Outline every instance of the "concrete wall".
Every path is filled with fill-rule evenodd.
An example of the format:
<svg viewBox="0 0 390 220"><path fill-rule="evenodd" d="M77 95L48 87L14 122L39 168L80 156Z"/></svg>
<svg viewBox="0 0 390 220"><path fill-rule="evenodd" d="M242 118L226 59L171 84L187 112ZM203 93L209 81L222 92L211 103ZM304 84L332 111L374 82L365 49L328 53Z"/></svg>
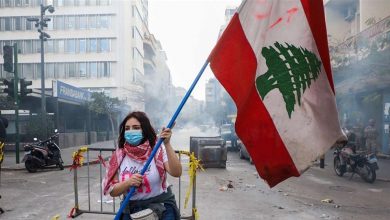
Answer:
<svg viewBox="0 0 390 220"><path fill-rule="evenodd" d="M59 136L59 144L60 148L65 148L77 146L87 145L88 143L88 133L86 132L76 132L74 133L60 133ZM97 133L95 132L91 132L91 143L93 143L97 142Z"/></svg>

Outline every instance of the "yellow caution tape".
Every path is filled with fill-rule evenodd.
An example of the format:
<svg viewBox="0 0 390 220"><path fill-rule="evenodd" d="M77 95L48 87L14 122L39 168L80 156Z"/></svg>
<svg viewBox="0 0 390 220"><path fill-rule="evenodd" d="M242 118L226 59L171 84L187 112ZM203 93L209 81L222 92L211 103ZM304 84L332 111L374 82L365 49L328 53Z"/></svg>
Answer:
<svg viewBox="0 0 390 220"><path fill-rule="evenodd" d="M200 159L199 161L195 156L193 151L191 154L188 152L180 152L187 155L190 157L189 164L189 169L188 171L190 179L189 185L186 192L185 200L184 204L184 208L187 208L188 203L190 194L191 193L194 182L194 181L196 174L196 170L200 168L203 172L204 170L200 163Z"/></svg>
<svg viewBox="0 0 390 220"><path fill-rule="evenodd" d="M200 219L199 218L199 214L196 208L193 208L193 211L195 219L196 220Z"/></svg>
<svg viewBox="0 0 390 220"><path fill-rule="evenodd" d="M1 164L2 163L4 158L4 154L3 150L4 144L3 142L0 142L0 166Z"/></svg>
<svg viewBox="0 0 390 220"><path fill-rule="evenodd" d="M59 220L60 219L60 215L56 215L52 217L51 220Z"/></svg>
<svg viewBox="0 0 390 220"><path fill-rule="evenodd" d="M72 156L73 160L73 163L72 168L76 168L82 166L84 161L84 156L81 154L87 151L88 149L88 147L84 146L85 147L81 147L78 151L73 152Z"/></svg>

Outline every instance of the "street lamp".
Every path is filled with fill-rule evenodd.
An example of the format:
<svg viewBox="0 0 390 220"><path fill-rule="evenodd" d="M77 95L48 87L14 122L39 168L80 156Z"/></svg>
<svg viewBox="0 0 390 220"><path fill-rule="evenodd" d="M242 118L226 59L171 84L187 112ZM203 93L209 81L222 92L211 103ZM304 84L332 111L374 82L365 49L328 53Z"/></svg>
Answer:
<svg viewBox="0 0 390 220"><path fill-rule="evenodd" d="M46 110L46 103L45 90L44 59L44 41L45 41L50 38L50 35L44 32L44 27L48 27L47 22L51 21L51 19L49 18L44 17L46 11L48 11L52 14L55 10L52 5L44 6L42 3L40 6L40 19L38 18L27 18L27 21L34 22L35 22L35 27L38 28L38 32L40 33L39 38L41 42L41 51L40 49L41 57L41 103L42 117L44 129L44 135L46 138L47 134L47 129Z"/></svg>

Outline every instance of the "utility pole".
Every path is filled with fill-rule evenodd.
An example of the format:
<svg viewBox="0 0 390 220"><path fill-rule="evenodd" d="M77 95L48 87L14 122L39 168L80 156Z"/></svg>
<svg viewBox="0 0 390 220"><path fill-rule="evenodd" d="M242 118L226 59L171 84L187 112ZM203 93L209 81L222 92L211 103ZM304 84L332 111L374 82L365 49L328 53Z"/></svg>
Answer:
<svg viewBox="0 0 390 220"><path fill-rule="evenodd" d="M39 34L40 32L39 38L41 42L41 52L40 50L41 56L41 101L42 121L44 129L43 133L45 138L47 135L47 122L46 103L45 88L45 84L44 63L44 41L45 41L50 38L50 37L51 36L44 32L44 27L48 27L47 22L51 20L50 18L45 18L44 16L47 9L51 14L55 11L54 7L51 5L45 6L42 4L40 4L40 19L36 18L28 18L27 20L31 22L35 22L35 27L39 28L38 29Z"/></svg>
<svg viewBox="0 0 390 220"><path fill-rule="evenodd" d="M4 84L8 87L3 91L6 92L11 98L13 95L14 99L15 109L15 147L16 159L16 163L19 163L19 144L20 140L19 135L19 106L18 87L19 81L18 76L17 63L18 65L17 44L15 43L14 42L13 46L5 45L3 48L3 52L4 64L3 66L5 71L9 72L14 74L14 79L8 80L3 80Z"/></svg>
<svg viewBox="0 0 390 220"><path fill-rule="evenodd" d="M19 144L20 140L19 129L19 107L18 88L19 81L18 76L18 71L17 67L18 61L18 50L17 45L15 42L13 45L14 54L13 52L14 58L14 88L15 108L15 131L16 129L15 138L15 142L16 160L17 165L20 161L19 154Z"/></svg>

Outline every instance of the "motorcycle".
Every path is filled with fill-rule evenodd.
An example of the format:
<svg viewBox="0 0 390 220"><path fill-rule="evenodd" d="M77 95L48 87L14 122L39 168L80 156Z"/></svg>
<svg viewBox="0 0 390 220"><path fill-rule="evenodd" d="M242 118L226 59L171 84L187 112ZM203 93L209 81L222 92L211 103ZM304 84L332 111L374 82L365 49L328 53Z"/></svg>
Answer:
<svg viewBox="0 0 390 220"><path fill-rule="evenodd" d="M59 170L64 170L63 161L61 155L61 151L59 147L55 142L55 140L58 136L57 130L56 128L55 134L50 137L46 140L42 141L34 138L35 143L31 144L24 145L25 155L22 161L25 165L26 169L31 173L35 173L39 169L46 168L55 165L61 169Z"/></svg>
<svg viewBox="0 0 390 220"><path fill-rule="evenodd" d="M379 168L377 162L377 158L375 154L355 153L354 146L348 145L343 146L339 146L335 148L334 155L334 170L337 175L341 177L347 172L353 173L350 178L351 180L354 174L358 174L363 180L369 183L373 183L376 179L376 172Z"/></svg>

